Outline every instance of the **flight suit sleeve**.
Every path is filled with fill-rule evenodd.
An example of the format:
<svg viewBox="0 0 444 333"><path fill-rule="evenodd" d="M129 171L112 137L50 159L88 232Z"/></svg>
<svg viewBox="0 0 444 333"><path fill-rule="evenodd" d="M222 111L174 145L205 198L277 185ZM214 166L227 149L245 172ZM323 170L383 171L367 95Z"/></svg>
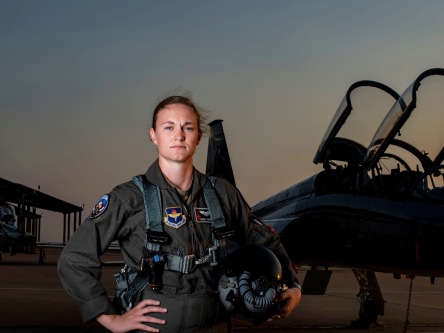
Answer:
<svg viewBox="0 0 444 333"><path fill-rule="evenodd" d="M69 294L79 303L81 312L84 322L89 322L101 314L115 314L116 312L111 303L107 295L105 288L100 281L102 271L100 257L117 237L121 222L125 219L126 210L124 206L111 191L109 198L108 207L98 216L94 218L88 217L79 227L69 240L62 252L58 262L58 273L62 285Z"/></svg>
<svg viewBox="0 0 444 333"><path fill-rule="evenodd" d="M279 235L272 229L257 218L238 190L236 190L234 196L237 200L233 200L233 217L232 222L236 225L235 229L239 244L257 244L265 246L274 253L281 263L283 275L283 282L287 284L290 287L294 285L294 282L298 283L297 275L291 264L290 259L284 247L280 241Z"/></svg>

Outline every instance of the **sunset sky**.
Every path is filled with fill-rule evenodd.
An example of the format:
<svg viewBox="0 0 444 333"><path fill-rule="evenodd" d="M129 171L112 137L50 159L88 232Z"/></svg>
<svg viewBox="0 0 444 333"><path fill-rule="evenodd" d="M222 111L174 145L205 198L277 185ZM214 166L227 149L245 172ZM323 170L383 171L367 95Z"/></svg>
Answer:
<svg viewBox="0 0 444 333"><path fill-rule="evenodd" d="M422 71L436 67L444 67L444 1L382 0L278 0L213 1L89 0L0 0L0 99L1 177L34 188L79 206L85 205L84 217L88 215L96 201L115 186L145 171L156 157L156 150L148 138L152 110L161 99L170 94L189 93L199 105L209 111L210 120L222 118L238 187L251 205L321 170L312 160L328 125L349 86L360 79L379 81L402 93ZM62 216L43 212L43 240L60 241ZM195 161L196 167L205 173L207 140L202 140Z"/></svg>

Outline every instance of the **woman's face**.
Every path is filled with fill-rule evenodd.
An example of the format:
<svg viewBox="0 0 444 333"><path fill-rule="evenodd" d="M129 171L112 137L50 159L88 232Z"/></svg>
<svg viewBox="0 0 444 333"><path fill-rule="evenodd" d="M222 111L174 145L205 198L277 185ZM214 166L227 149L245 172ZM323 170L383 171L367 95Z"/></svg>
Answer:
<svg viewBox="0 0 444 333"><path fill-rule="evenodd" d="M157 145L160 160L171 162L184 163L184 162L191 161L201 137L197 116L191 107L181 104L171 104L160 110L157 116L155 127L157 129L150 128L150 136L153 143Z"/></svg>

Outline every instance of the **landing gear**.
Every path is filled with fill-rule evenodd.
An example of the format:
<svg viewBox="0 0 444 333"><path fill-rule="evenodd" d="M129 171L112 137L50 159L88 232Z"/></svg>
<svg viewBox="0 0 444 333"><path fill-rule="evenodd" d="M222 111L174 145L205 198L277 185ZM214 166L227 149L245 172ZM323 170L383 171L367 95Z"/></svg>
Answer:
<svg viewBox="0 0 444 333"><path fill-rule="evenodd" d="M359 319L352 321L351 326L354 328L360 328L367 329L372 325L377 325L377 316L379 315L384 316L384 307L385 303L377 280L374 272L372 271L353 269L353 271L360 287L360 291L357 295L358 301L360 302Z"/></svg>
<svg viewBox="0 0 444 333"><path fill-rule="evenodd" d="M377 317L377 309L376 304L373 300L369 299L366 299L360 308L360 318L362 318L367 322L370 324L372 323L376 323Z"/></svg>

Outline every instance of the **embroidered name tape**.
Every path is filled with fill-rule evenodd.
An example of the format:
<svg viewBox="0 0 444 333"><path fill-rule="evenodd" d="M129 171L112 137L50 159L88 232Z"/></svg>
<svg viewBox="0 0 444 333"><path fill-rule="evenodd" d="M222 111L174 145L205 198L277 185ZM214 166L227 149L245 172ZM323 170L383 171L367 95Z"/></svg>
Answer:
<svg viewBox="0 0 444 333"><path fill-rule="evenodd" d="M194 210L196 223L197 222L200 223L212 223L212 221L209 210L208 208L195 208Z"/></svg>

